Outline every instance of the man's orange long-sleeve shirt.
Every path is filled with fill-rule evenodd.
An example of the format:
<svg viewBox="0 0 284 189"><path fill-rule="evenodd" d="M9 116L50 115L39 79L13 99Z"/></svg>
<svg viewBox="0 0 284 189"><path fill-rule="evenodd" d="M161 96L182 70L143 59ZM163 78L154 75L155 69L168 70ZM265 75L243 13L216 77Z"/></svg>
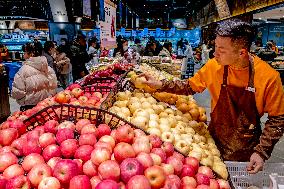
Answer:
<svg viewBox="0 0 284 189"><path fill-rule="evenodd" d="M256 104L258 111L261 117L264 113L268 113L270 117L271 116L275 116L284 115L284 93L279 73L258 57L253 57L254 61L254 66L255 72L254 79L254 83L256 91L255 94ZM215 59L210 59L202 69L200 70L191 78L188 81L192 89L196 92L203 92L207 87L212 97L211 104L211 110L213 111L218 101L221 88L223 81L224 66L218 64ZM247 87L249 78L249 67L241 69L236 69L229 66L228 75L228 85L231 85L239 87Z"/></svg>

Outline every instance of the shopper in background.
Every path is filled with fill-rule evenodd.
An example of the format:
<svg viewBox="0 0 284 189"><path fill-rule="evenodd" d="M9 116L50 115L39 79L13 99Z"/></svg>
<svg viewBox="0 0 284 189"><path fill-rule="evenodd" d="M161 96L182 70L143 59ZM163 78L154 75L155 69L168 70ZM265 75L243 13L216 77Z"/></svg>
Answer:
<svg viewBox="0 0 284 189"><path fill-rule="evenodd" d="M197 92L203 92L207 87L212 97L211 106L211 121L208 128L218 147L222 155L224 160L245 162L249 161L247 168L248 173L256 173L262 169L265 160L269 158L272 152L274 146L283 135L284 131L284 94L280 77L278 72L274 70L271 66L256 56L252 56L249 52L251 44L255 37L254 30L250 24L236 19L232 19L221 22L216 29L217 36L215 40L215 58L208 61L204 67L200 70L191 78L186 81L157 81L152 76L145 74L147 80L145 83L155 90L186 95L191 95ZM259 118L266 112L269 117L262 132Z"/></svg>
<svg viewBox="0 0 284 189"><path fill-rule="evenodd" d="M37 52L37 54L42 54L43 48L42 44L39 40L37 36L36 38L35 36L33 44Z"/></svg>
<svg viewBox="0 0 284 189"><path fill-rule="evenodd" d="M208 46L209 44L210 43L206 41L202 44L201 49L202 49L201 56L201 65L202 65L206 64L209 59L209 54L212 49L211 50Z"/></svg>
<svg viewBox="0 0 284 189"><path fill-rule="evenodd" d="M56 70L58 74L58 79L63 89L65 89L70 83L70 74L72 74L72 66L69 59L64 52L60 51L58 51L55 60Z"/></svg>
<svg viewBox="0 0 284 189"><path fill-rule="evenodd" d="M89 45L88 53L91 58L92 58L98 53L96 48L97 46L97 41L95 39L91 39L90 38L89 43L88 47Z"/></svg>
<svg viewBox="0 0 284 189"><path fill-rule="evenodd" d="M48 64L48 66L49 66L54 69L54 59L56 51L56 49L54 43L51 41L47 41L46 43L45 41L44 47L43 56L45 56L47 60ZM38 49L36 50L38 51ZM38 53L40 52L36 52Z"/></svg>
<svg viewBox="0 0 284 189"><path fill-rule="evenodd" d="M132 47L134 51L138 53L140 55L142 55L144 53L144 49L141 43L141 40L137 38L136 38L134 42L135 42L135 45Z"/></svg>
<svg viewBox="0 0 284 189"><path fill-rule="evenodd" d="M277 57L277 53L273 50L273 46L272 42L267 42L265 49L260 49L257 54L262 60L267 61L272 61Z"/></svg>
<svg viewBox="0 0 284 189"><path fill-rule="evenodd" d="M88 71L85 64L89 62L90 60L90 58L86 50L86 45L87 47L85 36L81 34L78 34L71 47L71 51L72 55L70 61L71 59L72 69L72 73L74 82L75 81L82 78L89 73L88 72Z"/></svg>
<svg viewBox="0 0 284 189"><path fill-rule="evenodd" d="M21 106L21 111L29 109L35 106L39 102L50 96L55 95L57 86L57 79L54 70L50 67L48 65L46 57L42 56L37 52L35 46L29 43L23 46L23 48L25 61L20 69L15 76L12 89L12 97L17 100L17 101Z"/></svg>
<svg viewBox="0 0 284 189"><path fill-rule="evenodd" d="M154 56L158 56L158 55L163 48L163 47L159 41L155 39L155 37L154 36L150 36L149 39L149 43L155 43L155 49L153 57Z"/></svg>
<svg viewBox="0 0 284 189"><path fill-rule="evenodd" d="M154 42L148 42L145 49L144 56L155 56L156 50L156 43Z"/></svg>
<svg viewBox="0 0 284 189"><path fill-rule="evenodd" d="M163 49L160 51L159 56L166 57L170 57L171 59L172 55L172 43L170 42L165 42L163 46Z"/></svg>
<svg viewBox="0 0 284 189"><path fill-rule="evenodd" d="M272 43L272 48L271 48L274 52L275 50L276 55L277 54L279 53L279 51L278 47L277 47L275 42L272 40L269 41Z"/></svg>
<svg viewBox="0 0 284 189"><path fill-rule="evenodd" d="M123 57L128 50L128 42L125 38L121 38L120 41L117 42L117 48L114 49L113 57Z"/></svg>
<svg viewBox="0 0 284 189"><path fill-rule="evenodd" d="M66 38L62 38L60 42L60 44L57 48L58 51L65 53L68 58L71 58L71 53L70 46Z"/></svg>

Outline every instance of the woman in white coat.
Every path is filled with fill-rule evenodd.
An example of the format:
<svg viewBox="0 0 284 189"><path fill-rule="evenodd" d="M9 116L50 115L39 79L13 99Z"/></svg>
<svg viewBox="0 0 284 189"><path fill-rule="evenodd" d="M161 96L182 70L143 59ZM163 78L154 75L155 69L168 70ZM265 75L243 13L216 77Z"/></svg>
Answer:
<svg viewBox="0 0 284 189"><path fill-rule="evenodd" d="M57 79L54 70L48 66L47 59L43 56L40 55L32 44L29 43L23 46L23 48L25 61L20 69L15 76L12 89L12 97L17 100L18 104L21 105L21 111L32 108L39 102L50 96L54 95L56 93L57 83Z"/></svg>

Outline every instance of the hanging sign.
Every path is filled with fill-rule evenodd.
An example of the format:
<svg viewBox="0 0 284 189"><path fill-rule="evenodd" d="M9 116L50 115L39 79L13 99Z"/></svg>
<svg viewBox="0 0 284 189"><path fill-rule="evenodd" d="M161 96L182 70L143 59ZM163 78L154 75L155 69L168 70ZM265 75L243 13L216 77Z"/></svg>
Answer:
<svg viewBox="0 0 284 189"><path fill-rule="evenodd" d="M105 16L105 20L104 22L100 22L100 27L101 27L100 31L101 41L101 47L109 49L112 48L116 48L116 5L110 1L109 0L105 0L104 3Z"/></svg>

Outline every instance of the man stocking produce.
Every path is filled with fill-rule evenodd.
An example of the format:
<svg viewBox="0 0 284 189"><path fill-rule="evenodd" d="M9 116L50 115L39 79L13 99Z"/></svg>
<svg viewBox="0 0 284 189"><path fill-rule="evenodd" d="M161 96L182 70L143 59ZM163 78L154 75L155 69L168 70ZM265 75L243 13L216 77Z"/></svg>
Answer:
<svg viewBox="0 0 284 189"><path fill-rule="evenodd" d="M269 158L272 152L274 146L282 136L284 131L284 95L281 80L278 72L276 71L258 57L250 54L249 51L251 44L255 36L253 28L250 24L239 20L234 19L221 22L216 30L215 49L215 58L209 60L202 69L197 72L194 76L186 81L158 81L148 74L144 75L146 79L146 84L157 91L163 91L177 94L190 95L199 92L203 92L207 87L212 97L211 106L212 110L211 115L211 121L208 128L218 147L224 159L232 161L249 161L247 168L249 173L256 173L262 169L265 160ZM264 113L268 113L269 118L265 125L265 129L261 130L260 119Z"/></svg>

